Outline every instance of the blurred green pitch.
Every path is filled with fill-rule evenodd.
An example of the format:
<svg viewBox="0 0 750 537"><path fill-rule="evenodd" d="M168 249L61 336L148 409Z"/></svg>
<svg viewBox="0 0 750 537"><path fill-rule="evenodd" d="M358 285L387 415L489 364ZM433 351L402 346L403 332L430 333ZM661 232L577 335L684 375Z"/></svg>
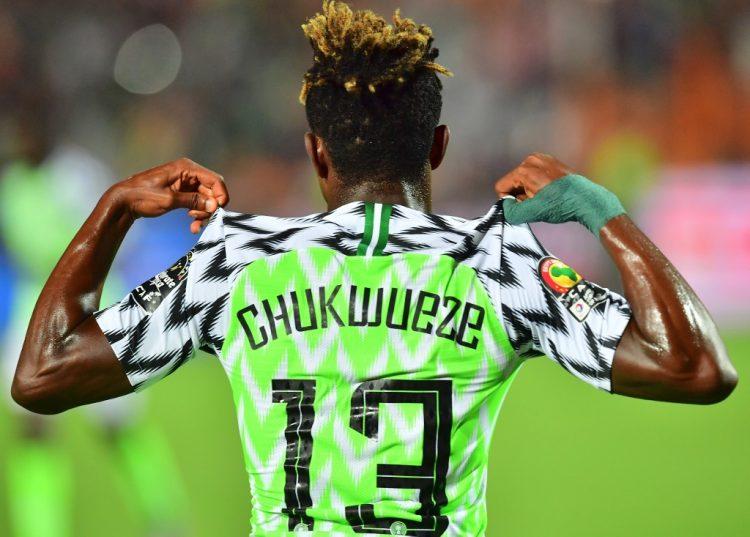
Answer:
<svg viewBox="0 0 750 537"><path fill-rule="evenodd" d="M740 385L728 401L712 407L659 404L606 395L575 380L549 361L541 358L526 364L508 395L495 433L488 482L489 537L650 537L737 536L750 534L750 389L745 389L750 367L745 358L750 350L750 335L728 334L726 342L740 374ZM196 537L248 535L249 496L229 386L220 365L203 356L153 388L147 417L164 429L174 449L190 496L192 519L188 522ZM125 499L126 492L95 428L76 410L58 417L57 438L71 456L77 473L73 535L89 537L136 537L143 531ZM0 464L5 464L3 448L13 441L16 424L4 406L0 412ZM5 479L6 467L0 465L0 535L8 535Z"/></svg>

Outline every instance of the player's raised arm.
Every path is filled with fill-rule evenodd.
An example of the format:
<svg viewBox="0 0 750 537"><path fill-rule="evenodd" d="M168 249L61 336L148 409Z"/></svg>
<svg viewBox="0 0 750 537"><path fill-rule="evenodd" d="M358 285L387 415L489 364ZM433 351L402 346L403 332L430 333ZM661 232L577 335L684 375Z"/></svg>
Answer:
<svg viewBox="0 0 750 537"><path fill-rule="evenodd" d="M727 355L716 326L705 307L681 275L652 242L644 235L624 212L617 198L607 190L578 175L549 155L533 154L517 168L497 182L496 191L501 196L514 196L517 200L507 199L504 203L505 220L511 224L538 222L558 223L572 221L581 223L598 236L617 266L632 313L631 318L617 345L611 365L611 392L641 398L667 401L710 404L722 401L731 393L737 382L737 374Z"/></svg>
<svg viewBox="0 0 750 537"><path fill-rule="evenodd" d="M197 233L201 224L219 207L228 203L228 194L220 176L187 159L180 159L135 175L117 184L107 191L68 247L50 276L38 300L30 322L12 385L12 396L19 404L32 411L45 414L61 412L72 407L123 395L133 390L122 366L93 316L99 305L103 285L118 248L134 220L139 217L156 217L177 208L187 208L194 219L190 229Z"/></svg>

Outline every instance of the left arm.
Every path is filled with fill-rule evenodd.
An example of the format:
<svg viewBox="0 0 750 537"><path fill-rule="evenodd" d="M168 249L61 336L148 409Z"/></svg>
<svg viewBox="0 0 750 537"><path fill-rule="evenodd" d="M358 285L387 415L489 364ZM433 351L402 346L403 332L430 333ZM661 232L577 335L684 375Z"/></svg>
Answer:
<svg viewBox="0 0 750 537"><path fill-rule="evenodd" d="M519 202L508 199L503 204L506 221L513 225L534 222L558 223L572 221L581 223L598 236L619 271L632 314L616 348L612 365L612 392L639 398L678 402L710 404L720 402L732 392L737 382L737 373L729 359L714 322L703 304L681 275L658 248L636 227L612 193L580 176L549 155L532 154L518 167L497 182L496 191L500 196L513 195Z"/></svg>
<svg viewBox="0 0 750 537"><path fill-rule="evenodd" d="M600 234L601 242L618 268L633 315L629 326L621 338L614 357L612 373L612 388L614 393L647 399L707 404L719 402L730 395L737 383L737 374L727 354L716 325L705 307L688 283L663 254L627 216L623 215L613 219L602 228Z"/></svg>

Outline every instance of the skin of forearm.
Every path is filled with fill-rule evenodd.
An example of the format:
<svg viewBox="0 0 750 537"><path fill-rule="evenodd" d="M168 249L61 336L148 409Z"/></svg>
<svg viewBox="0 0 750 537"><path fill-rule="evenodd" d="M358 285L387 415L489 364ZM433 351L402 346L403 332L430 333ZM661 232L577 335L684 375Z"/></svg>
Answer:
<svg viewBox="0 0 750 537"><path fill-rule="evenodd" d="M19 362L17 376L27 374L41 375L48 367L53 369L61 365L53 363L54 357L61 356L74 331L98 309L103 286L112 262L123 239L133 223L133 219L116 188L111 188L101 199L92 213L75 236L51 274L41 293L33 313Z"/></svg>
<svg viewBox="0 0 750 537"><path fill-rule="evenodd" d="M156 217L178 208L188 209L188 213L193 219L191 230L197 233L201 226L219 206L230 200L221 176L184 157L136 174L118 183L107 191L64 253L45 285L32 316L11 389L14 400L30 411L47 414L61 412L72 407L117 397L133 391L123 367L93 315L98 308L104 283L117 250L136 217Z"/></svg>
<svg viewBox="0 0 750 537"><path fill-rule="evenodd" d="M600 232L601 242L613 260L622 278L625 295L631 306L635 331L639 338L640 350L651 360L653 373L663 376L665 372L673 376L675 385L692 382L697 378L715 382L718 375L720 383L729 384L736 382L736 374L710 314L686 281L660 251L638 228L627 215L622 215L611 220ZM669 387L662 386L652 395L656 398L669 397ZM648 366L643 360L639 362L646 385L649 377ZM674 393L676 399L684 399L681 395Z"/></svg>

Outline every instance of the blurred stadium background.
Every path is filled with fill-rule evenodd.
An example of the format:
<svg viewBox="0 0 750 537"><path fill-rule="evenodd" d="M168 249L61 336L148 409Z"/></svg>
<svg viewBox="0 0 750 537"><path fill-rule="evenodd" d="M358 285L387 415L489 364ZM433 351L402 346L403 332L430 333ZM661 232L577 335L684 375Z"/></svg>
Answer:
<svg viewBox="0 0 750 537"><path fill-rule="evenodd" d="M351 4L387 12L400 4L405 14L434 28L442 60L457 76L445 82L443 118L454 134L447 161L435 176L434 211L469 216L484 213L493 200L492 182L533 150L553 153L619 194L634 216L686 275L719 321L742 379L750 374L746 358L750 345L750 7L748 0L402 0L355 0ZM34 297L68 240L108 184L138 171L185 154L226 175L234 210L285 215L315 212L324 208L303 150L304 109L296 103L300 80L312 57L298 25L321 6L317 0L138 0L110 2L10 0L0 4L0 326L3 370L11 371ZM576 382L548 360L527 363L508 398L495 435L488 494L489 536L750 536L750 427L750 392L744 379L730 400L715 407L672 406L608 396ZM13 535L12 527L26 526L28 535L127 537L145 535L229 536L247 534L250 503L229 389L219 365L204 355L159 385L108 410L75 410L53 419L34 420L12 409L9 397L0 398L0 535ZM193 243L184 214L174 214L158 220L138 222L119 256L109 287L110 302L180 257ZM613 269L592 238L575 226L542 227L538 229L546 246L591 279L619 288ZM40 445L43 461L30 462ZM60 499L44 509L45 498Z"/></svg>

